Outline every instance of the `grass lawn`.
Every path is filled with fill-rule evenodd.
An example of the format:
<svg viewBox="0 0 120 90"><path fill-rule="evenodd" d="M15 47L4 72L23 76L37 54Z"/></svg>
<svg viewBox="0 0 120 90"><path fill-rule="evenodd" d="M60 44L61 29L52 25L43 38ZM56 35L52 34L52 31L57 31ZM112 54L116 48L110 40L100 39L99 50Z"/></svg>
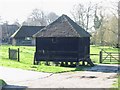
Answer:
<svg viewBox="0 0 120 90"><path fill-rule="evenodd" d="M14 46L6 45L2 45L0 48L0 53L1 51L0 55L0 59L1 57L0 62L0 66L4 66L18 68L29 70L44 72L60 73L61 72L77 71L82 70L78 68L75 68L64 67L54 66L47 66L43 64L41 65L33 65L34 54L35 50L35 46ZM17 60L12 60L8 59L8 48L15 49L20 48L20 62L15 61Z"/></svg>
<svg viewBox="0 0 120 90"><path fill-rule="evenodd" d="M5 66L9 67L20 68L30 70L44 72L50 72L55 73L64 72L75 71L79 71L83 69L81 68L72 68L68 67L52 66L45 66L44 64L40 65L33 65L34 54L35 50L35 46L17 46L5 45L1 45L0 48L0 66ZM8 48L15 49L20 48L20 62L18 62L15 60L9 60L8 57ZM113 53L113 51L117 52L117 49L109 47L105 47L91 46L90 53L93 54L99 54L100 49L103 48L108 51L112 51ZM99 62L99 55L97 55L93 56L95 55L91 56L92 61L96 64L100 63Z"/></svg>

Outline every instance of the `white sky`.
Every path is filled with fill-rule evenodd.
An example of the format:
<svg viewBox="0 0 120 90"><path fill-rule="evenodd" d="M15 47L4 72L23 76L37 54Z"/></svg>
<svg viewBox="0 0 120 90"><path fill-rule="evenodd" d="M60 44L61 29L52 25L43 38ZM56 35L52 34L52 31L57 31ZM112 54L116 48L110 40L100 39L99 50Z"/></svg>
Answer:
<svg viewBox="0 0 120 90"><path fill-rule="evenodd" d="M71 17L70 11L73 9L73 5L80 3L86 3L90 1L93 3L96 3L102 1L102 0L0 0L0 15L4 21L5 21L5 20L10 22L11 23L12 23L17 19L20 23L26 20L27 17L29 16L33 9L37 8L42 10L46 12L54 12L58 15L66 14L67 15ZM118 0L106 0L106 1L108 1L102 4L108 6L106 5L111 4L107 2L109 2L116 1ZM103 0L104 2L105 0Z"/></svg>

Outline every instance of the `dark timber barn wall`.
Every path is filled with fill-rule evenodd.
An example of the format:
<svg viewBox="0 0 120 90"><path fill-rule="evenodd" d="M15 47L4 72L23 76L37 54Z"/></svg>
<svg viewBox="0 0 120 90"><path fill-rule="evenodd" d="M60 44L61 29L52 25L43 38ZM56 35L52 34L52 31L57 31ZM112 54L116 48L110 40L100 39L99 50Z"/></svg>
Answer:
<svg viewBox="0 0 120 90"><path fill-rule="evenodd" d="M43 51L41 50L48 51L76 51L81 52L80 55L79 59L80 58L84 58L85 53L86 54L89 55L90 49L90 38L88 37L82 38L76 37L72 38L74 37L40 37L36 38L36 52Z"/></svg>
<svg viewBox="0 0 120 90"><path fill-rule="evenodd" d="M42 61L46 61L69 62L74 62L78 63L81 59L81 62L83 59L83 62L86 61L91 65L93 65L89 57L90 53L90 34L87 32L82 28L78 25L66 15L63 15L60 17L55 21L42 29L42 30L32 36L36 38L36 50L34 58L34 64L36 60L37 62Z"/></svg>

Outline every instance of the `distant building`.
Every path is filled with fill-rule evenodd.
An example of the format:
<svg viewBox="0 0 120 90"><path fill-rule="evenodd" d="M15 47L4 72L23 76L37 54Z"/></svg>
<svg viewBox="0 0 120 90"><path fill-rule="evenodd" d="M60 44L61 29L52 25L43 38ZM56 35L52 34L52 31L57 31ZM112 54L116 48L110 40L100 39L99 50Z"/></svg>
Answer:
<svg viewBox="0 0 120 90"><path fill-rule="evenodd" d="M16 31L18 30L16 29L20 28L16 25L12 25L2 24L4 25L0 25L0 27L2 34L1 32L2 39L2 43L11 43L10 38L11 35Z"/></svg>
<svg viewBox="0 0 120 90"><path fill-rule="evenodd" d="M45 27L43 26L21 26L11 37L12 41L12 45L35 45L35 38L32 37L32 36L43 28Z"/></svg>

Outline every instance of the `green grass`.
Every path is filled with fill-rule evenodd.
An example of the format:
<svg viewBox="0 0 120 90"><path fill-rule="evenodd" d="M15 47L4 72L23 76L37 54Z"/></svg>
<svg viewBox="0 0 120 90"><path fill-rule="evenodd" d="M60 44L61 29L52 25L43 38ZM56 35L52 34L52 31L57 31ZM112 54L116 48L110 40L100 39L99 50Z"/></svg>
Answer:
<svg viewBox="0 0 120 90"><path fill-rule="evenodd" d="M35 50L35 46L14 46L6 45L2 45L0 51L1 51L0 56L1 57L0 62L0 66L5 66L9 67L18 68L29 70L43 72L48 72L57 73L64 72L77 71L79 70L80 72L81 69L72 68L68 67L52 66L47 66L43 64L41 65L33 65L34 54ZM20 48L20 62L15 61L17 60L12 60L8 59L8 48L15 49Z"/></svg>
<svg viewBox="0 0 120 90"><path fill-rule="evenodd" d="M7 45L3 45L1 46L0 47L0 66L5 66L9 67L18 68L30 70L42 72L49 72L56 73L65 72L76 71L80 71L83 69L81 68L72 68L68 67L52 66L47 66L43 64L41 65L33 65L34 54L35 50L35 46L15 46ZM12 60L8 59L8 48L15 49L20 48L20 62L15 61L17 60ZM89 53L94 54L99 54L99 52L101 49L102 48L103 48L108 51L113 51L111 52L115 51L116 53L117 49L109 47L104 47L94 46L92 45L90 49L91 52ZM93 56L91 56L92 61L96 64L99 64L99 56L97 55Z"/></svg>

